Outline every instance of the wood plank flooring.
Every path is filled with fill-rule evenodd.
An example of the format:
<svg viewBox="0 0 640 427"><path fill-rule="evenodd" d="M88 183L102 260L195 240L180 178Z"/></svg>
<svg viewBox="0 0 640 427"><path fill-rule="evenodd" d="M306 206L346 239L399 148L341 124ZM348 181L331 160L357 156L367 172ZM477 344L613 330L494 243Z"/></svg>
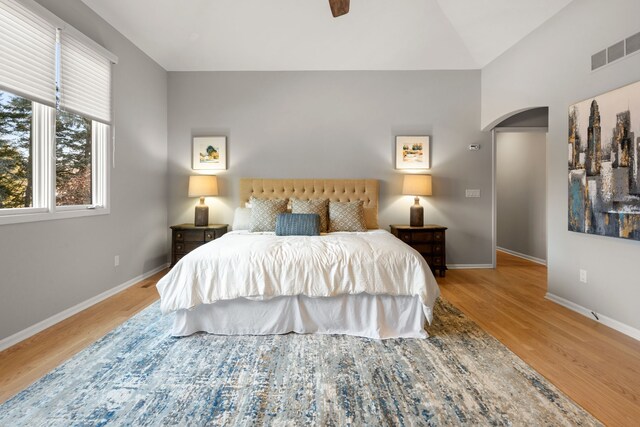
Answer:
<svg viewBox="0 0 640 427"><path fill-rule="evenodd" d="M448 272L446 278L438 278L444 296L482 327L605 424L615 426L636 426L640 417L640 342L628 337L545 299L546 285L546 267L499 252L497 270L453 270ZM7 399L156 300L158 296L154 284L165 272L160 273L0 353L0 402Z"/></svg>
<svg viewBox="0 0 640 427"><path fill-rule="evenodd" d="M497 270L459 270L449 271L444 279L438 278L443 296L555 385L606 425L617 426L640 426L640 342L548 300L544 299L546 291L546 267L498 251Z"/></svg>
<svg viewBox="0 0 640 427"><path fill-rule="evenodd" d="M81 350L88 346L159 298L154 284L169 270L160 272L109 298L11 347L0 353L0 402L3 402L35 381Z"/></svg>

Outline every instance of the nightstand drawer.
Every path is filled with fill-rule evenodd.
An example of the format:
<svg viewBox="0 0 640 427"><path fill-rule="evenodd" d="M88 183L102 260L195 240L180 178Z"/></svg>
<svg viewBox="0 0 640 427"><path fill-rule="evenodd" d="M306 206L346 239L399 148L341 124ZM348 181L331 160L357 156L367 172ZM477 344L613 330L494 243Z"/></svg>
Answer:
<svg viewBox="0 0 640 427"><path fill-rule="evenodd" d="M200 242L204 241L204 231L200 230L186 230L181 232L184 234L184 241L187 242Z"/></svg>
<svg viewBox="0 0 640 427"><path fill-rule="evenodd" d="M417 251L421 253L422 254L430 254L434 253L434 246L431 244L412 243L414 244L410 245Z"/></svg>
<svg viewBox="0 0 640 427"><path fill-rule="evenodd" d="M402 232L398 234L398 236L399 238L406 243L411 243L411 235L410 233Z"/></svg>
<svg viewBox="0 0 640 427"><path fill-rule="evenodd" d="M185 242L204 241L204 231L200 230L175 230L174 233L174 240L177 242Z"/></svg>
<svg viewBox="0 0 640 427"><path fill-rule="evenodd" d="M434 240L434 234L436 233L430 232L414 232L411 237L411 241L415 243L416 242L429 242Z"/></svg>
<svg viewBox="0 0 640 427"><path fill-rule="evenodd" d="M186 254L200 246L201 246L205 243L203 242L176 242L175 245L174 250L176 254Z"/></svg>

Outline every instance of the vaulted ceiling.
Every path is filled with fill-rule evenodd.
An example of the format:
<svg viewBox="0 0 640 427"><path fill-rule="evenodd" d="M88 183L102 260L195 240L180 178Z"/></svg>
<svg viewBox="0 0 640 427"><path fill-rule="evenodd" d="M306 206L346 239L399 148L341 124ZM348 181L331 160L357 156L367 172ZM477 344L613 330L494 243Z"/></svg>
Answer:
<svg viewBox="0 0 640 427"><path fill-rule="evenodd" d="M168 71L261 70L405 70L472 69L482 68L558 12L573 0L351 0L350 13L333 19L327 0L82 0L91 8Z"/></svg>

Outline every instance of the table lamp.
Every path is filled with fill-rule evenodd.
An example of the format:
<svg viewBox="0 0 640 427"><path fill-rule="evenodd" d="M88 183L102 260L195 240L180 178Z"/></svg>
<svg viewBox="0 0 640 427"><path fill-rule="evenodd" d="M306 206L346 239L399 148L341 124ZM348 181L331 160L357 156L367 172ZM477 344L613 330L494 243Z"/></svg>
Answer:
<svg viewBox="0 0 640 427"><path fill-rule="evenodd" d="M424 212L423 208L419 203L419 196L428 196L432 195L432 179L431 175L405 175L404 177L402 194L415 196L414 203L410 209L410 227L420 227L424 225Z"/></svg>
<svg viewBox="0 0 640 427"><path fill-rule="evenodd" d="M218 196L218 185L216 176L208 175L197 175L195 176L190 176L189 180L188 197L200 197L200 202L195 208L195 226L207 226L209 219L209 208L204 202L206 196Z"/></svg>

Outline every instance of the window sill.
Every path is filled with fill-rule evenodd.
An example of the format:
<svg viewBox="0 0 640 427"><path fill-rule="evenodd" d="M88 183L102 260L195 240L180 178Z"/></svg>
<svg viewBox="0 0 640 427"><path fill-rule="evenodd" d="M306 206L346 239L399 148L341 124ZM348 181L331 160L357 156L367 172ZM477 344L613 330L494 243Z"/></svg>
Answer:
<svg viewBox="0 0 640 427"><path fill-rule="evenodd" d="M0 213L0 225L34 222L51 220L55 220L103 215L110 214L110 208L102 208L88 209L58 210L54 212L40 212L11 214L4 214Z"/></svg>

